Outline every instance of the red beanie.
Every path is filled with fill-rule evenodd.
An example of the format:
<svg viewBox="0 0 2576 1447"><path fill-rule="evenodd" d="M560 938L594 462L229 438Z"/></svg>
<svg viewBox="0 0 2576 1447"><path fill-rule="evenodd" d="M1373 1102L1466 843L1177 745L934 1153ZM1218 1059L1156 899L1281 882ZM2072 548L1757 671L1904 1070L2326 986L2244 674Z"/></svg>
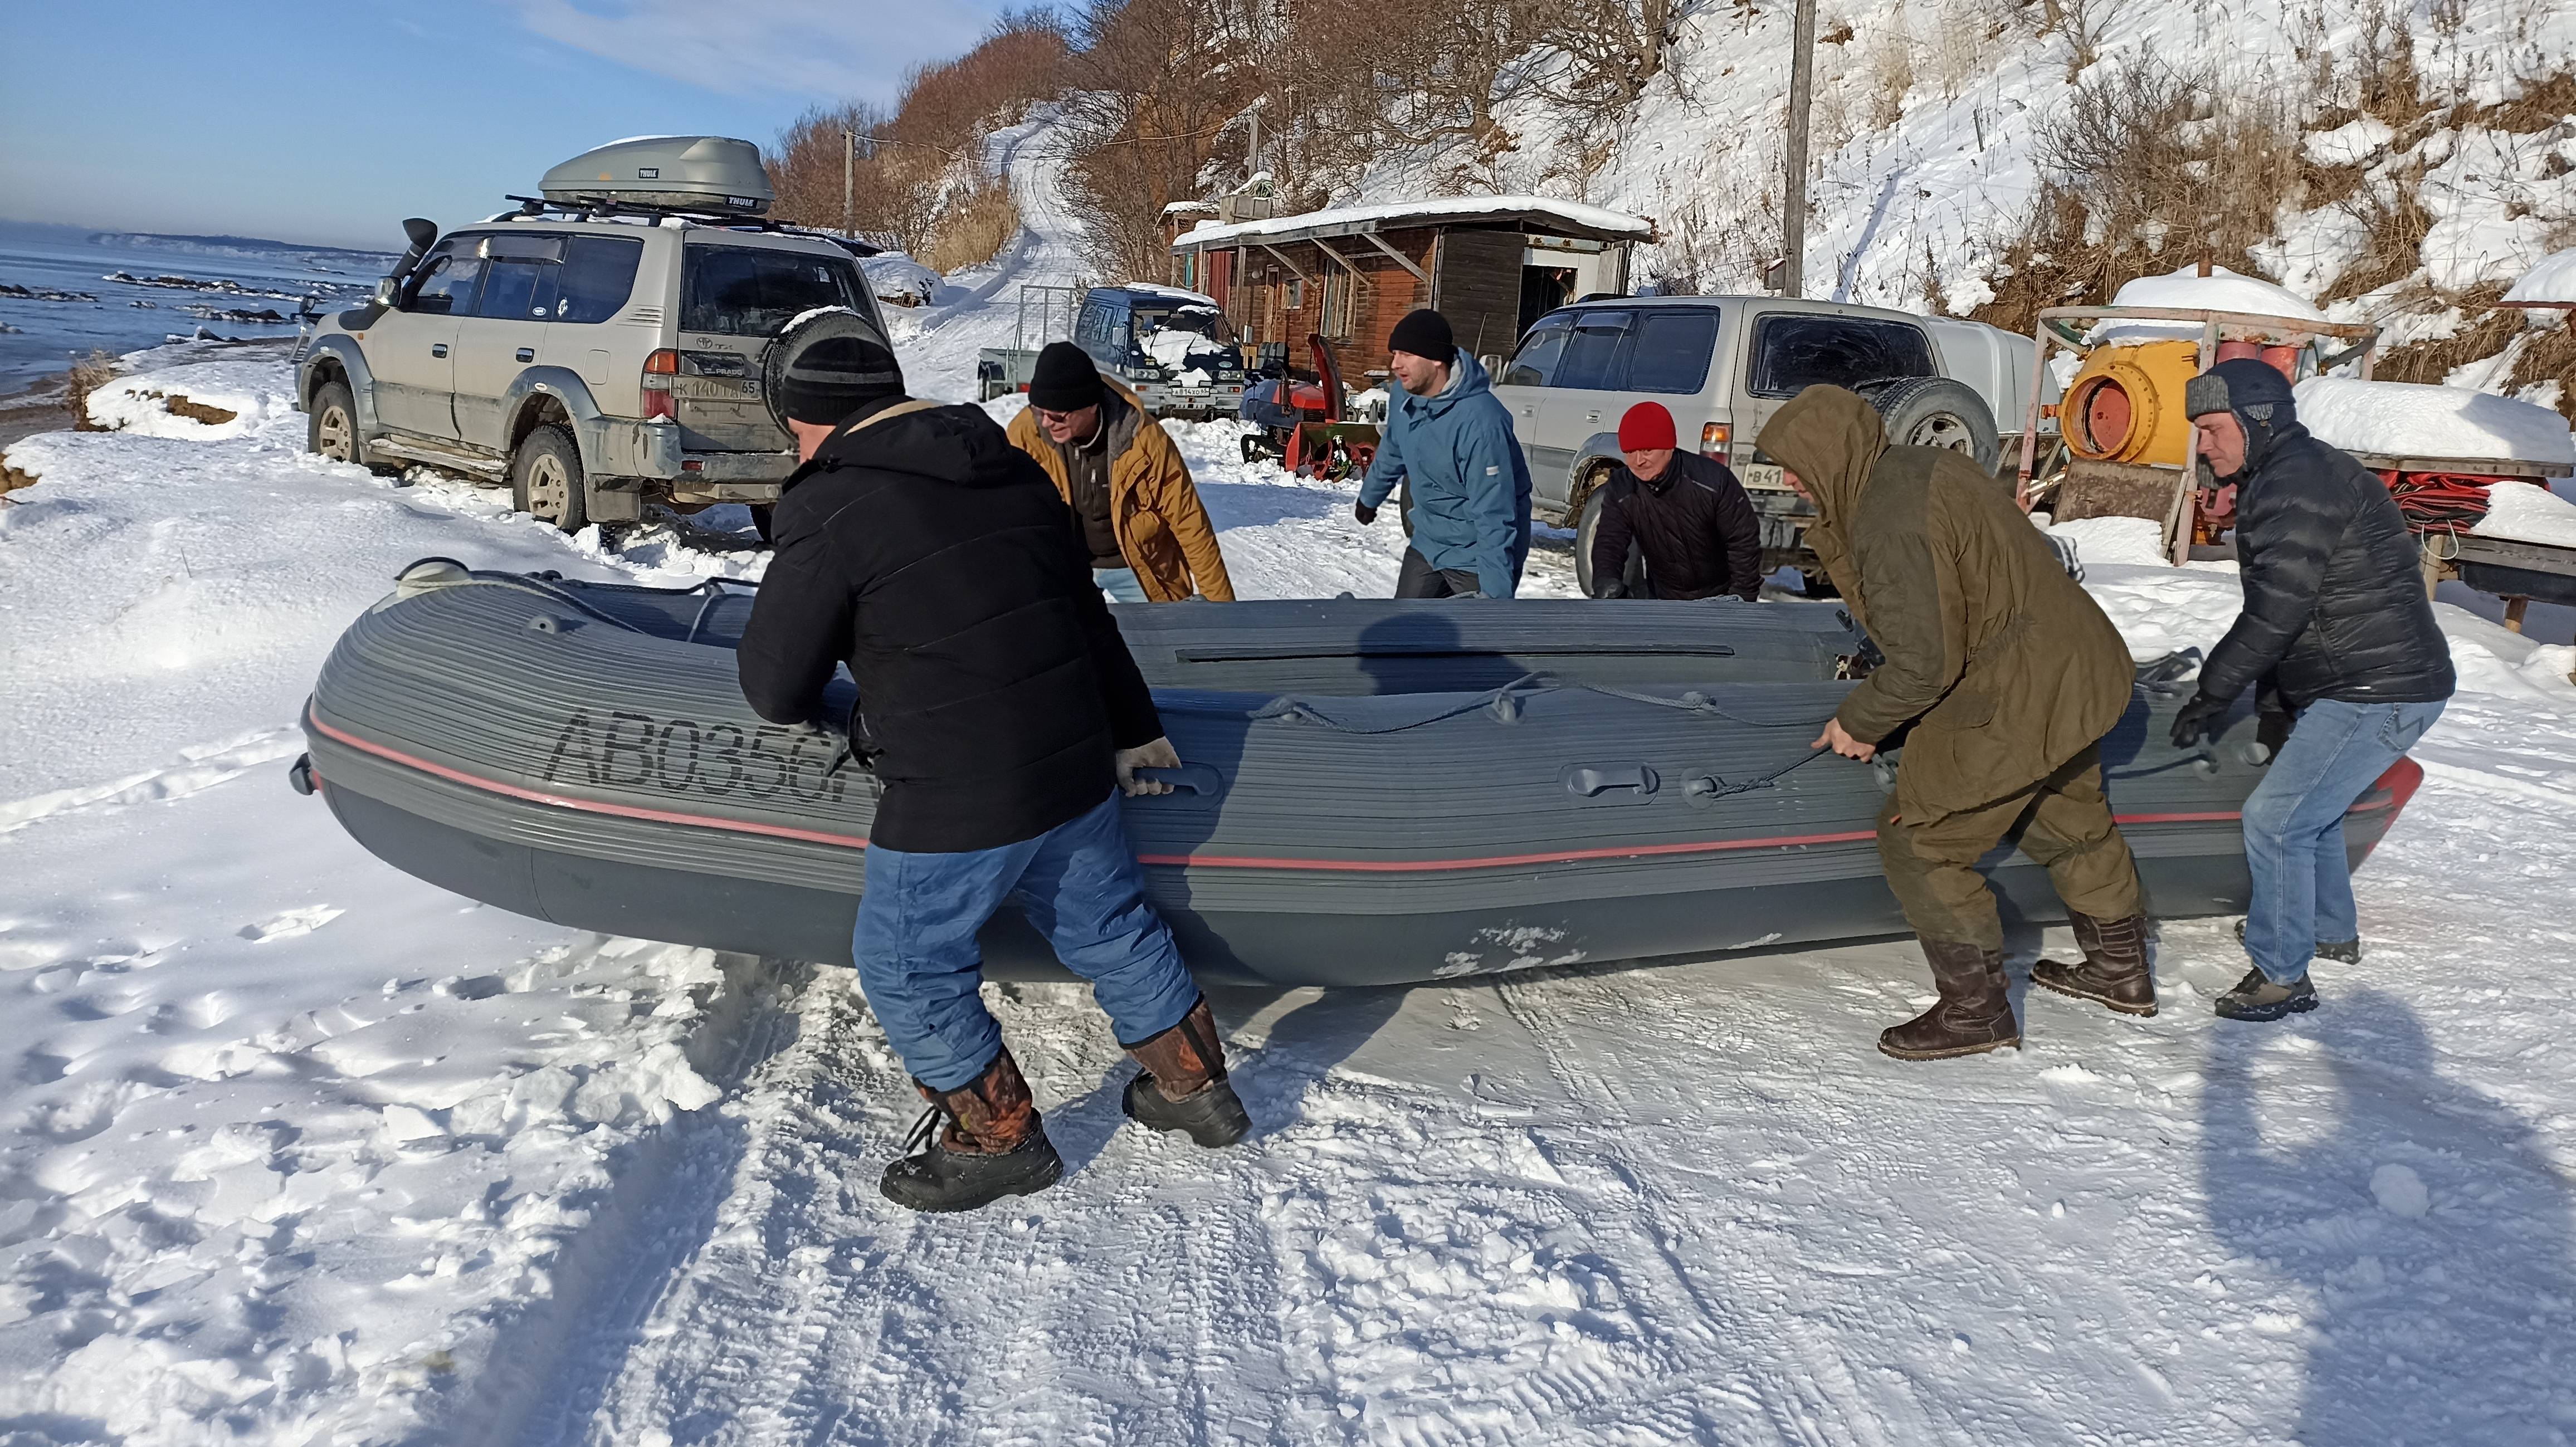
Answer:
<svg viewBox="0 0 2576 1447"><path fill-rule="evenodd" d="M1676 425L1672 416L1662 404L1650 401L1636 404L1623 415L1618 427L1618 443L1622 452L1655 449L1672 449L1677 447Z"/></svg>

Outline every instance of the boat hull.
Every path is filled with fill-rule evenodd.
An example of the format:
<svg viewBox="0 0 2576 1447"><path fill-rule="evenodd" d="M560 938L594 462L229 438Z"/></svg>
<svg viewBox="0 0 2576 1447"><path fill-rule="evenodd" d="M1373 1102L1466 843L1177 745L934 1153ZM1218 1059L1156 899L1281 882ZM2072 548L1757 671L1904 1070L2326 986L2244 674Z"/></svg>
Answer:
<svg viewBox="0 0 2576 1447"><path fill-rule="evenodd" d="M1378 986L1577 963L1772 949L1905 931L1879 870L1872 825L1893 771L1809 753L1805 746L1850 685L1823 674L1859 650L1847 627L1806 618L1740 634L1736 652L1549 650L1620 620L1625 606L1518 603L1519 616L1465 627L1453 647L1415 647L1354 668L1361 635L1446 638L1422 605L1341 603L1324 620L1252 621L1228 638L1227 606L1189 605L1196 642L1138 626L1157 678L1239 683L1279 676L1397 691L1340 695L1157 687L1167 729L1188 766L1179 791L1122 805L1152 898L1202 976L1283 985ZM541 589L487 583L426 590L360 618L326 666L305 719L321 793L352 837L397 869L493 905L574 927L826 963L847 963L877 785L824 735L763 725L741 703L726 632L637 629L630 599L586 613ZM2247 711L2206 752L2178 753L2163 741L2178 695L2143 685L2103 748L2110 791L2159 917L2240 912L2248 891L2237 811L2260 775ZM2006 845L1984 862L2011 929L2064 918L2044 873ZM988 966L1003 977L1061 977L1044 942L1008 911L984 935ZM2403 764L2348 816L2347 841L2358 863L2412 789ZM1727 632L1723 612L1646 619L1649 638ZM1473 691L1413 686L1467 683L1546 655L1557 668Z"/></svg>

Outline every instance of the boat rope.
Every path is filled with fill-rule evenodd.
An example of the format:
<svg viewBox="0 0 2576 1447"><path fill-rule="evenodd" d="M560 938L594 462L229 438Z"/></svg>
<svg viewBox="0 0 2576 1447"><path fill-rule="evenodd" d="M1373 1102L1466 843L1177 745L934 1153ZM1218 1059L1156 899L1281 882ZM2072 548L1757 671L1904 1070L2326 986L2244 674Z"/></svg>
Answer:
<svg viewBox="0 0 2576 1447"><path fill-rule="evenodd" d="M1818 747L1782 767L1755 778L1731 782L1716 774L1701 775L1685 784L1685 792L1688 797L1707 803L1735 795L1774 787L1779 779L1808 763L1831 752L1828 748Z"/></svg>

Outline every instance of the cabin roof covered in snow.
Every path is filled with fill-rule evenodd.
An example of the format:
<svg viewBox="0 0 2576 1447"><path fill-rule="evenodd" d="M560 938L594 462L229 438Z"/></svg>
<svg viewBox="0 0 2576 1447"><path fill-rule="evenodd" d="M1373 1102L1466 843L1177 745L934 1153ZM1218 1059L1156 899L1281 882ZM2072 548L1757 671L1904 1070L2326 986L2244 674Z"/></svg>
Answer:
<svg viewBox="0 0 2576 1447"><path fill-rule="evenodd" d="M2502 300L2507 304L2563 305L2576 309L2576 247L2547 255L2511 287Z"/></svg>
<svg viewBox="0 0 2576 1447"><path fill-rule="evenodd" d="M1531 196L1493 196L1420 200L1335 208L1224 225L1203 222L1177 239L1174 250L1192 250L1250 242L1276 242L1371 233L1423 226L1511 223L1547 234L1602 241L1652 240L1655 228L1647 218L1584 204Z"/></svg>

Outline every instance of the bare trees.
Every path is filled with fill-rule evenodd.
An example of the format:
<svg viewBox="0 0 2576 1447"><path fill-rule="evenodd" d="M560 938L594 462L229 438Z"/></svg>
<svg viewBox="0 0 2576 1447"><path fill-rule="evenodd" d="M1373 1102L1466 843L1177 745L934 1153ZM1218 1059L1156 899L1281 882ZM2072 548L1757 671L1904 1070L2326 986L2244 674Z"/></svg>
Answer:
<svg viewBox="0 0 2576 1447"><path fill-rule="evenodd" d="M770 169L780 218L835 230L844 224L845 133L856 137L849 187L852 229L878 243L926 257L936 251L963 254L942 242L950 230L969 253L996 231L997 183L983 163L982 138L998 118L1014 119L1032 102L1053 96L1061 86L1069 46L1065 26L1050 10L1006 13L975 48L947 63L914 69L890 111L861 102L814 108L782 133L772 151ZM997 208L1009 209L1005 192Z"/></svg>

